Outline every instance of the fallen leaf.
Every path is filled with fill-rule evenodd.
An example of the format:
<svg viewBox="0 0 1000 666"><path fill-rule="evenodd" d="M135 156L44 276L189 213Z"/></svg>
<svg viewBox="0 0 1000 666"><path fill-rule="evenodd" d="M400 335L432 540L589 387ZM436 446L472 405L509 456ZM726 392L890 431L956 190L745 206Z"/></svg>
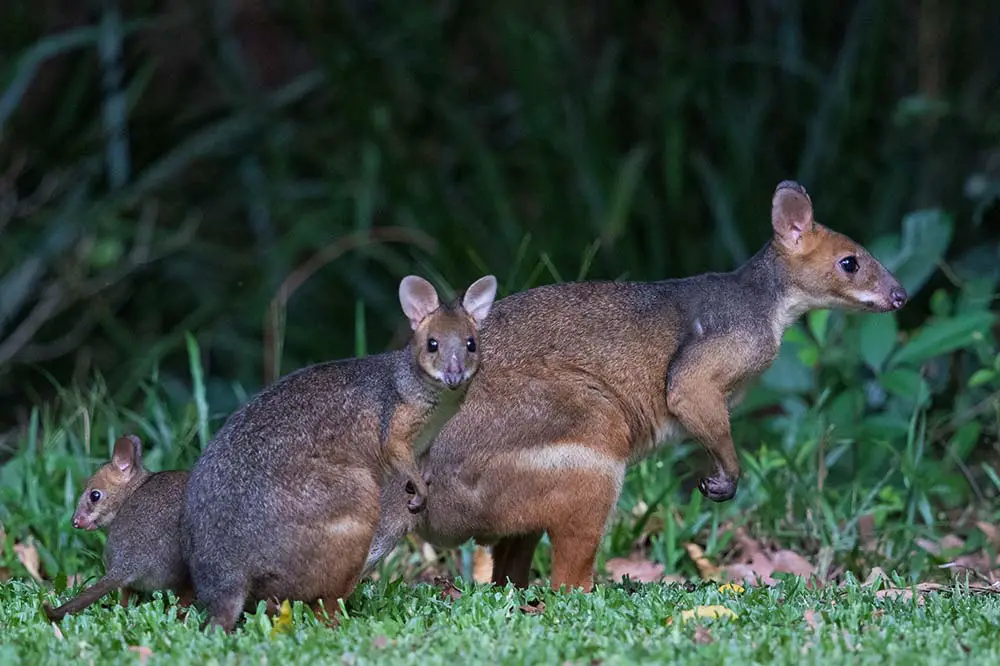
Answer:
<svg viewBox="0 0 1000 666"><path fill-rule="evenodd" d="M773 585L777 582L769 576L760 576L749 564L737 563L726 565L723 573L726 580L733 581L737 581L749 585L755 585L759 583L766 585Z"/></svg>
<svg viewBox="0 0 1000 666"><path fill-rule="evenodd" d="M10 577L10 572L8 568L4 567L0 567L0 582L6 582Z"/></svg>
<svg viewBox="0 0 1000 666"><path fill-rule="evenodd" d="M965 546L965 540L954 534L948 534L941 538L940 543L942 550L962 550Z"/></svg>
<svg viewBox="0 0 1000 666"><path fill-rule="evenodd" d="M29 536L26 543L18 543L14 545L14 550L20 562L32 577L37 581L42 582L42 577L40 571L40 560L38 552L34 545L33 538Z"/></svg>
<svg viewBox="0 0 1000 666"><path fill-rule="evenodd" d="M285 599L280 605L277 616L273 622L270 634L270 638L274 638L279 634L292 632L292 614L290 601Z"/></svg>
<svg viewBox="0 0 1000 666"><path fill-rule="evenodd" d="M692 542L687 542L683 544L685 549L689 556L695 564L702 578L708 580L720 580L720 569L709 560L700 546Z"/></svg>
<svg viewBox="0 0 1000 666"><path fill-rule="evenodd" d="M896 599L906 601L912 600L914 598L914 594L913 590L906 588L889 588L879 590L874 594L878 598L883 598ZM918 605L923 605L924 601L923 596L919 594L916 597Z"/></svg>
<svg viewBox="0 0 1000 666"><path fill-rule="evenodd" d="M427 542L423 542L421 546L421 555L425 562L434 562L437 558L437 554L435 550L432 545Z"/></svg>
<svg viewBox="0 0 1000 666"><path fill-rule="evenodd" d="M943 537L937 542L924 538L918 538L914 540L914 543L927 552L936 557L940 557L947 552L961 551L964 547L964 541L955 535L950 534Z"/></svg>
<svg viewBox="0 0 1000 666"><path fill-rule="evenodd" d="M976 523L977 528L985 535L993 547L995 549L1000 550L1000 528L993 524L982 521ZM2 527L0 527L0 534L2 534Z"/></svg>
<svg viewBox="0 0 1000 666"><path fill-rule="evenodd" d="M137 653L140 664L144 664L152 656L153 652L150 647L144 646L129 646L127 650Z"/></svg>
<svg viewBox="0 0 1000 666"><path fill-rule="evenodd" d="M519 606L519 610L530 615L535 615L543 613L545 609L544 601L536 600L523 605Z"/></svg>
<svg viewBox="0 0 1000 666"><path fill-rule="evenodd" d="M890 579L882 568L877 566L873 567L865 581L862 583L862 587L869 587L881 582L885 583L886 585L890 585Z"/></svg>
<svg viewBox="0 0 1000 666"><path fill-rule="evenodd" d="M607 561L605 566L614 581L620 581L626 574L632 581L645 582L659 582L663 577L664 566L659 563L644 559L633 557L628 558L613 558Z"/></svg>
<svg viewBox="0 0 1000 666"><path fill-rule="evenodd" d="M811 577L814 573L815 569L811 563L799 554L793 551L785 549L786 550L780 550L771 555L770 559L773 566L773 572L778 572L791 574L807 578Z"/></svg>
<svg viewBox="0 0 1000 666"><path fill-rule="evenodd" d="M754 554L762 552L763 549L759 541L750 536L744 527L740 526L734 530L733 542L743 553L746 558L751 558Z"/></svg>
<svg viewBox="0 0 1000 666"><path fill-rule="evenodd" d="M808 609L803 612L803 618L809 627L814 630L817 629L818 624L816 620L817 615L816 610Z"/></svg>
<svg viewBox="0 0 1000 666"><path fill-rule="evenodd" d="M864 514L858 518L857 525L860 540L863 550L871 551L876 549L875 527L874 516L870 514Z"/></svg>
<svg viewBox="0 0 1000 666"><path fill-rule="evenodd" d="M708 628L702 625L696 626L694 631L693 640L696 644L703 645L709 644L714 641Z"/></svg>
<svg viewBox="0 0 1000 666"><path fill-rule="evenodd" d="M382 635L376 635L372 640L372 647L379 650L385 649L388 646L389 640L386 636Z"/></svg>
<svg viewBox="0 0 1000 666"><path fill-rule="evenodd" d="M494 562L491 554L485 547L477 545L472 555L473 571L473 580L477 583L488 583L492 581Z"/></svg>
<svg viewBox="0 0 1000 666"><path fill-rule="evenodd" d="M728 592L734 594L741 594L745 592L745 588L741 584L727 583L722 585L718 588L720 592Z"/></svg>
<svg viewBox="0 0 1000 666"><path fill-rule="evenodd" d="M56 638L61 641L65 639L58 624L54 622L51 624L53 628Z"/></svg>
<svg viewBox="0 0 1000 666"><path fill-rule="evenodd" d="M682 610L681 617L682 622L686 622L693 619L698 618L714 619L721 618L735 618L738 616L732 610L720 605L709 605L705 606L698 606L694 609ZM667 618L666 624L672 624L672 617Z"/></svg>
<svg viewBox="0 0 1000 666"><path fill-rule="evenodd" d="M462 597L462 592L448 579L441 577L435 577L434 582L435 585L441 588L441 595L445 600L452 601L456 601Z"/></svg>

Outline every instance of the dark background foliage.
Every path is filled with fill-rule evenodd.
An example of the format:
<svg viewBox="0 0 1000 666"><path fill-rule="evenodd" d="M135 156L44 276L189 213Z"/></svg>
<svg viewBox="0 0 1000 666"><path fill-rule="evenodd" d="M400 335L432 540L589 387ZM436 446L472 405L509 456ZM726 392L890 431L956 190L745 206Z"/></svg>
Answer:
<svg viewBox="0 0 1000 666"><path fill-rule="evenodd" d="M931 0L631 2L534 2L226 0L4 0L0 13L0 581L10 570L30 575L24 552L37 553L42 573L59 590L72 575L99 569L101 534L73 530L68 522L81 485L123 430L140 433L151 470L190 466L224 416L270 379L313 361L379 351L402 343L407 331L396 297L399 278L414 271L453 291L488 271L499 276L502 296L538 284L584 278L659 279L734 268L768 240L770 198L777 182L792 177L810 189L818 220L865 243L906 285L912 301L898 313L877 316L815 311L786 333L780 356L732 417L745 475L732 503L708 503L689 484L705 461L692 442L669 447L631 467L598 560L637 554L667 571L705 577L704 559L756 567L768 558L747 555L745 531L805 555L822 581L867 576L874 564L916 579L961 553L970 568L990 572L1000 543L1000 350L996 295L1000 272L1000 2ZM473 571L471 549L441 555L411 539L382 564L384 579ZM549 552L543 539L533 569L545 576Z"/></svg>
<svg viewBox="0 0 1000 666"><path fill-rule="evenodd" d="M915 210L941 210L952 222L926 256L935 269L899 319L905 329L928 319L933 289L996 270L1000 123L1000 3L861 0L855 3L787 1L508 3L223 0L99 2L10 0L0 14L0 174L0 419L8 428L24 424L31 404L53 397L57 385L86 384L99 372L117 401L129 405L151 375L178 396L188 392L187 331L198 339L210 404L221 415L269 377L313 361L384 349L405 334L394 291L399 277L414 270L456 290L487 270L499 276L504 294L546 282L584 277L654 279L733 268L767 240L769 198L777 181L795 177L812 192L819 220L866 243L900 232L904 216Z"/></svg>

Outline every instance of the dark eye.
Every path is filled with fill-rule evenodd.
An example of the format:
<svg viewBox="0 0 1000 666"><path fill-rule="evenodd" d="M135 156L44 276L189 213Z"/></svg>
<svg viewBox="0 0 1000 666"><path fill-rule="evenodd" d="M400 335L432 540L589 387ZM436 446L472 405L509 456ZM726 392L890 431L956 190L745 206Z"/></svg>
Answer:
<svg viewBox="0 0 1000 666"><path fill-rule="evenodd" d="M436 353L438 349L438 341L434 338L428 338L427 343L427 348L428 352L432 353Z"/></svg>
<svg viewBox="0 0 1000 666"><path fill-rule="evenodd" d="M98 502L102 497L101 491L97 490L92 490L89 495L89 498L92 503Z"/></svg>
<svg viewBox="0 0 1000 666"><path fill-rule="evenodd" d="M466 345L468 352L472 353L476 352L477 347L475 339L472 337L468 337Z"/></svg>
<svg viewBox="0 0 1000 666"><path fill-rule="evenodd" d="M856 257L852 256L848 256L840 260L839 263L842 269L847 273L851 274L855 273L858 269L858 263Z"/></svg>

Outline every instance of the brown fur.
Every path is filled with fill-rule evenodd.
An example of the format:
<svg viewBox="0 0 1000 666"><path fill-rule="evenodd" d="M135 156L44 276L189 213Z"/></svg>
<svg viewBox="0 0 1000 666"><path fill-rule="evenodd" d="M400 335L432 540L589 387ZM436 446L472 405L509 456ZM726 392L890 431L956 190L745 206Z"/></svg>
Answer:
<svg viewBox="0 0 1000 666"><path fill-rule="evenodd" d="M96 584L56 609L45 603L44 609L50 620L59 621L67 614L80 611L115 589L122 589L121 604L126 605L132 593L170 589L180 596L183 603L189 603L193 592L180 544L180 528L184 494L188 473L184 471L149 472L142 464L141 440L132 434L116 439L112 459L103 465L87 480L72 521L74 527L89 530L107 528L104 558L106 573Z"/></svg>
<svg viewBox="0 0 1000 666"><path fill-rule="evenodd" d="M445 425L420 463L435 482L426 512L416 519L398 510L398 488L389 484L382 492L383 515L366 565L369 569L411 528L436 545L451 546L472 538L495 545L494 581L524 584L538 535L547 531L553 548L552 586L591 588L594 556L620 492L626 466L665 443L691 436L701 442L713 465L698 487L710 500L726 501L735 494L741 471L729 426L729 409L776 357L784 330L809 309L834 307L881 312L901 307L907 296L896 280L862 246L814 221L810 199L802 186L786 181L777 186L772 203L773 239L738 270L649 283L596 281L550 285L515 294L497 302L481 333L485 351L482 370L458 413Z"/></svg>
<svg viewBox="0 0 1000 666"><path fill-rule="evenodd" d="M477 328L491 308L497 284L491 275L469 287L461 303L441 305L432 285L411 275L400 283L400 301L415 333L406 349L360 359L348 359L316 365L293 372L259 394L232 415L209 444L193 470L187 497L184 540L198 598L207 605L212 622L231 632L244 608L255 599L300 600L333 614L337 600L347 597L356 585L380 517L380 496L385 478L394 472L399 485L399 508L410 513L423 510L427 486L414 461L413 447L420 451L458 407L479 367Z"/></svg>

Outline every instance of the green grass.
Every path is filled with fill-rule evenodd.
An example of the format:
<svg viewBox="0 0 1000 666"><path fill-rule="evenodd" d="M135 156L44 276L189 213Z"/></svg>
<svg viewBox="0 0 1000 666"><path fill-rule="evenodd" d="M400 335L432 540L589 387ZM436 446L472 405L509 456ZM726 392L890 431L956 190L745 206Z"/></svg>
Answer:
<svg viewBox="0 0 1000 666"><path fill-rule="evenodd" d="M1000 596L973 595L961 587L931 595L920 606L913 600L878 598L873 590L853 583L841 589L809 590L793 579L772 588L750 588L740 596L708 584L692 590L680 584L602 585L593 594L562 594L539 588L526 590L458 584L464 593L458 600L446 599L434 585L364 583L347 603L347 616L336 630L319 624L309 611L296 603L288 631L274 633L272 621L262 612L250 616L232 637L199 630L202 614L194 612L179 620L177 607L157 595L150 601L124 610L111 601L63 621L59 637L41 613L39 604L45 594L35 585L16 582L0 585L0 625L3 629L0 663L53 664L75 660L99 664L134 663L138 654L128 646L145 646L151 650L150 664L185 663L218 664L246 663L511 664L628 664L694 660L705 663L797 663L801 660L826 663L945 663L969 659L988 664L1000 658ZM701 605L723 605L736 613L734 618L682 620L681 612ZM519 607L537 599L545 603L542 613L526 614Z"/></svg>
<svg viewBox="0 0 1000 666"><path fill-rule="evenodd" d="M732 417L745 473L734 501L712 504L690 486L707 461L694 443L671 446L629 468L615 516L597 555L600 574L610 558L637 555L691 581L703 575L688 546L698 545L712 566L746 562L734 528L741 528L765 550L788 549L807 557L826 587L814 593L797 582L723 598L712 583L692 591L668 585L602 585L595 594L558 596L537 588L527 593L479 587L451 603L433 586L413 583L436 575L472 579L469 546L428 556L413 537L379 563L377 581L364 583L347 602L348 619L335 631L316 625L308 612L295 610L292 635L271 636L270 620L259 614L232 638L202 634L198 612L183 620L160 600L124 611L109 601L63 623L60 638L41 616L41 603L66 576L99 576L104 534L72 529L69 519L85 478L109 455L109 445L119 433L134 432L144 440L144 461L152 471L191 467L208 439L246 393L236 381L224 389L210 383L196 338L187 337L189 377L180 380L153 371L137 385L142 399L123 405L100 379L73 389L56 386L58 399L34 407L25 427L0 443L0 580L12 576L0 589L0 664L76 658L85 663L136 659L127 646L146 645L163 662L237 663L335 661L347 653L356 661L560 663L629 663L693 657L714 661L730 656L738 663L823 658L835 661L954 660L969 651L983 661L998 618L996 596L972 596L959 590L928 596L922 606L881 598L849 581L865 578L876 565L896 575L898 586L950 575L938 566L960 555L996 555L996 546L975 523L1000 524L996 459L971 453L978 439L994 441L1000 424L1000 349L991 330L996 315L970 309L967 289L940 294L936 317L901 337L894 321L818 313L788 333L781 358ZM711 621L711 641L694 642L694 627L664 621L694 606L723 602L738 615L734 620ZM14 546L29 543L36 547L44 583L30 583ZM543 581L551 571L550 550L544 538L533 559L534 574ZM915 541L942 542L943 535L958 535L963 546L935 554ZM534 616L517 610L532 597L543 600L545 612ZM954 368L933 378L926 367ZM939 378L957 374L956 390Z"/></svg>
<svg viewBox="0 0 1000 666"><path fill-rule="evenodd" d="M982 662L999 656L1000 596L973 594L961 587L926 595L922 604L883 597L855 582L875 565L896 573L895 584L903 587L932 575L938 562L912 543L916 536L934 537L957 529L954 520L943 514L928 525L906 513L906 486L858 479L848 482L830 473L822 492L816 490L816 443L806 439L744 452L746 476L735 501L717 505L683 489L683 479L696 472L701 460L690 461L691 445L675 447L630 468L616 517L598 555L599 573L608 559L637 553L694 582L700 575L684 544L699 543L714 564L728 561L734 526L744 526L761 539L798 550L818 564L827 552L829 566L818 573L829 583L819 591L806 589L801 579L787 579L774 588L749 588L745 594L721 593L716 583L668 584L610 583L606 576L593 594L558 594L537 586L525 591L470 584L468 549L449 550L427 561L415 540L403 544L380 564L377 580L363 582L346 603L346 617L338 629L327 629L299 604L293 608L290 632L273 632L272 619L259 611L231 637L203 633L204 612L180 613L168 594L122 610L115 594L61 624L58 634L41 613L42 601L66 601L77 588L56 592L63 575L82 575L89 584L99 573L103 534L71 529L68 521L82 481L105 456L112 434L131 429L145 438L147 463L155 470L190 466L199 452L201 434L217 427L218 415L200 400L170 400L162 387L149 389L142 413L117 409L98 384L89 391L63 392L60 402L35 411L28 431L15 444L14 456L0 469L0 522L6 530L0 565L15 577L0 585L0 663L135 663L139 654L128 646L149 647L152 663L572 663L655 663L670 660L794 663L802 659L835 663L902 662L942 663L971 656ZM32 582L12 548L30 538L38 550L45 583ZM718 603L735 612L735 618L681 621L682 611ZM877 552L859 548L858 515L875 516L879 542ZM423 582L434 572L459 579L460 599L445 598L440 588ZM550 552L544 539L535 557L535 572L542 580L550 573ZM519 607L535 600L545 603L542 613L524 613ZM981 548L981 541L969 536L968 548Z"/></svg>

